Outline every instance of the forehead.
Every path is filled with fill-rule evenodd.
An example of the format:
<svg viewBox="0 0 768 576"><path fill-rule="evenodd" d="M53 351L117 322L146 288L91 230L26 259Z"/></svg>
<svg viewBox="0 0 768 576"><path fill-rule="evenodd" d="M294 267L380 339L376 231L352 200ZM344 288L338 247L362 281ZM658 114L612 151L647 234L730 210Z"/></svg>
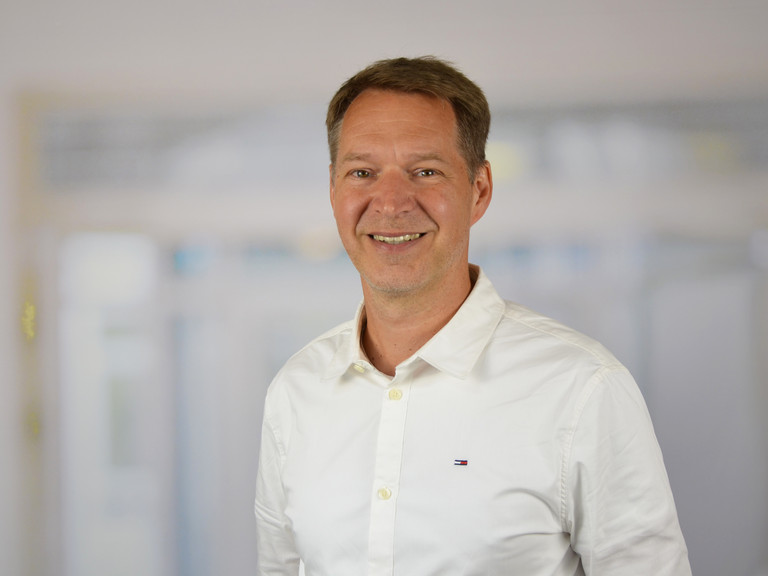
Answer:
<svg viewBox="0 0 768 576"><path fill-rule="evenodd" d="M456 118L451 104L443 99L423 93L408 93L374 89L370 89L361 93L350 105L341 124L341 141L363 135L400 135L429 138L449 136L454 140L456 133Z"/></svg>

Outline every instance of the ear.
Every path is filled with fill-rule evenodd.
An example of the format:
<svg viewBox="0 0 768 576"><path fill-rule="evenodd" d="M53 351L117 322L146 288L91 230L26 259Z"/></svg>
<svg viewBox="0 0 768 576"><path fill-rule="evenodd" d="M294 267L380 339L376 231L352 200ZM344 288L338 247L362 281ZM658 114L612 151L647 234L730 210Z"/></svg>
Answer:
<svg viewBox="0 0 768 576"><path fill-rule="evenodd" d="M484 214L490 203L492 197L493 183L490 163L487 160L476 173L473 184L473 201L471 217L471 225L474 225Z"/></svg>
<svg viewBox="0 0 768 576"><path fill-rule="evenodd" d="M335 196L334 173L334 168L333 164L329 164L329 182L330 202L333 210L335 206Z"/></svg>

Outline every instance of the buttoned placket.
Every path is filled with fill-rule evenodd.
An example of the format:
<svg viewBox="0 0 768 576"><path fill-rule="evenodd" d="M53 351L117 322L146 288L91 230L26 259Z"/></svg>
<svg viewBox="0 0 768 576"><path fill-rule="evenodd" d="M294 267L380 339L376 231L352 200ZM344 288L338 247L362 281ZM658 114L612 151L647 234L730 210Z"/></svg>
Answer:
<svg viewBox="0 0 768 576"><path fill-rule="evenodd" d="M376 378L378 384L382 386L382 404L376 448L374 478L371 495L368 553L368 575L373 576L389 576L393 575L394 559L394 538L396 507L399 489L405 427L411 378L407 375L410 371L399 372L392 380L375 371L367 376Z"/></svg>

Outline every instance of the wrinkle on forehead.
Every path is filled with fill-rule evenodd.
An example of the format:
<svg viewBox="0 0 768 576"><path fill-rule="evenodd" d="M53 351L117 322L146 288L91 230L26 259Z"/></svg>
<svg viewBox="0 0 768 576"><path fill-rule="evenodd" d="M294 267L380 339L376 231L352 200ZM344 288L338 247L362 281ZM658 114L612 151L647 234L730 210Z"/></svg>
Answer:
<svg viewBox="0 0 768 576"><path fill-rule="evenodd" d="M354 119L360 112L360 108L364 106L366 114L373 113L386 116L385 118L376 120L380 122L395 124L399 122L410 124L417 116L415 112L416 108L435 110L448 115L454 130L457 131L457 126L455 114L451 105L448 101L428 94L418 92L412 93L373 89L369 89L360 94L350 105L344 116L340 127L342 136L345 128L351 128L360 123L362 119L358 119L350 124L350 115ZM396 99L410 100L414 104L409 108L407 113L402 113L407 107L397 106L401 113L396 116L392 116L393 99L382 100L379 96L391 96Z"/></svg>

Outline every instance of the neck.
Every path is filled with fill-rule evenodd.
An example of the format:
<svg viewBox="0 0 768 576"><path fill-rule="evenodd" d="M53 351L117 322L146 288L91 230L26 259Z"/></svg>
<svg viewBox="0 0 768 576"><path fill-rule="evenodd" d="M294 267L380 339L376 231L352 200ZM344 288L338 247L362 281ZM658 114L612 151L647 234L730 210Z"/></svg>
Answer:
<svg viewBox="0 0 768 576"><path fill-rule="evenodd" d="M394 377L396 366L411 356L448 323L467 297L474 283L475 277L467 273L466 277L452 287L445 286L438 298L433 294L420 296L381 294L370 290L364 283L365 317L361 343L369 360L380 372Z"/></svg>

